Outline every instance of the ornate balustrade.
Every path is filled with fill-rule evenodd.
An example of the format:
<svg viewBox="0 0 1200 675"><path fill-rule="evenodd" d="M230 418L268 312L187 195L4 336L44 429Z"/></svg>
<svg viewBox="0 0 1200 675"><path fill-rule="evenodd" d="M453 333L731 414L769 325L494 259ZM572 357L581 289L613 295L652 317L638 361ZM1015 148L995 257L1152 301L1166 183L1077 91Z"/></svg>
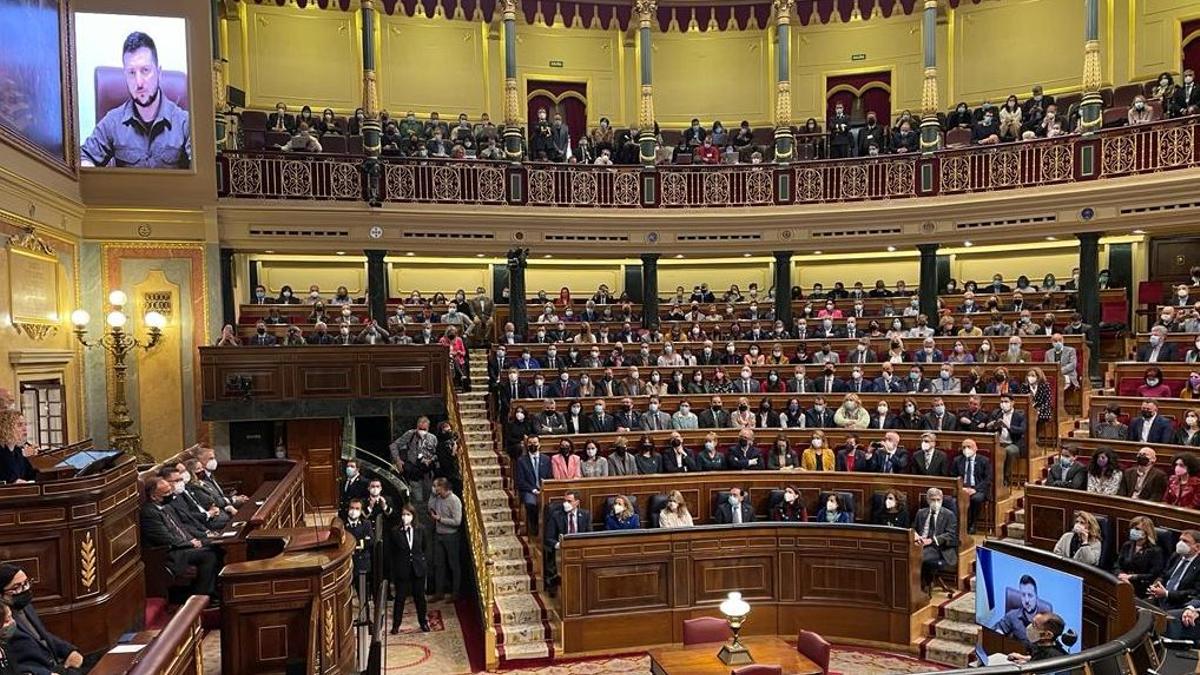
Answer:
<svg viewBox="0 0 1200 675"><path fill-rule="evenodd" d="M381 172L365 172L366 159L360 156L227 152L218 158L220 197L246 199L365 200L377 180L379 201L393 203L478 204L570 208L642 208L747 207L885 200L1000 190L1087 181L1191 167L1200 164L1200 115L1145 125L1104 130L1099 133L941 151L926 155L907 154L774 165L605 166L438 159L383 159Z"/></svg>

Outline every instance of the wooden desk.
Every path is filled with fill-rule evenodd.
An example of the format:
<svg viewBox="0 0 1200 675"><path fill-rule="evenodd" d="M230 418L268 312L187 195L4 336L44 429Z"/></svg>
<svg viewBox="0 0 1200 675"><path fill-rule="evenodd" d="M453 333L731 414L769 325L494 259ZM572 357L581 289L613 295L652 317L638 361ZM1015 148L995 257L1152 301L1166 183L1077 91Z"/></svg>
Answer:
<svg viewBox="0 0 1200 675"><path fill-rule="evenodd" d="M685 673L689 675L725 675L734 668L725 664L716 656L723 643L715 642L681 646L667 647L649 650L651 673L655 675L669 675ZM824 671L781 638L773 636L755 636L741 639L742 644L747 647L756 664L782 666L784 675L820 675Z"/></svg>
<svg viewBox="0 0 1200 675"><path fill-rule="evenodd" d="M89 672L94 675L202 675L204 668L201 644L204 633L201 622L203 611L207 608L209 600L206 596L192 596L161 631L143 631L136 634L126 645L141 645L141 649L137 651L109 651Z"/></svg>

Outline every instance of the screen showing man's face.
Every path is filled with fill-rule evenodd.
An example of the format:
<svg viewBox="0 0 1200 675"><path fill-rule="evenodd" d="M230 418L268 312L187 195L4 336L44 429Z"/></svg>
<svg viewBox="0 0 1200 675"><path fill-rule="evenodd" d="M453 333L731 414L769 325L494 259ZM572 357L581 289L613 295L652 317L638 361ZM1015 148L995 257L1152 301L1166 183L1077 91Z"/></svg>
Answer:
<svg viewBox="0 0 1200 675"><path fill-rule="evenodd" d="M1029 584L1020 586L1022 608L1026 613L1031 614L1035 611L1037 604L1037 592L1035 587Z"/></svg>
<svg viewBox="0 0 1200 675"><path fill-rule="evenodd" d="M124 72L128 90L132 99L141 107L147 107L155 103L159 90L160 69L151 50L145 46L123 55Z"/></svg>

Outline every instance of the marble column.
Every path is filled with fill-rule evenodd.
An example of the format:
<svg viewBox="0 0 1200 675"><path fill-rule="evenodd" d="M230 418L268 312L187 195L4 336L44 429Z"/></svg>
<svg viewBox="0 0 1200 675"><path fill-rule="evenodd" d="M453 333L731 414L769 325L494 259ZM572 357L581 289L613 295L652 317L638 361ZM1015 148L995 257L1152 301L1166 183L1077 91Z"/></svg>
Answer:
<svg viewBox="0 0 1200 675"><path fill-rule="evenodd" d="M389 290L385 258L387 254L386 250L369 250L363 250L367 260L367 297L370 316L382 327L386 328L387 320L387 301Z"/></svg>
<svg viewBox="0 0 1200 675"><path fill-rule="evenodd" d="M937 0L925 0L923 5L922 26L922 36L924 75L922 93L922 116L920 126L920 145L922 152L933 152L941 147L941 131L938 116L939 107L938 86L938 74L936 58L936 40Z"/></svg>
<svg viewBox="0 0 1200 675"><path fill-rule="evenodd" d="M641 87L638 112L639 144L639 159L643 165L654 165L657 153L657 139L654 132L655 118L653 96L652 67L652 22L657 6L657 0L635 0L634 8L639 24L640 81Z"/></svg>
<svg viewBox="0 0 1200 675"><path fill-rule="evenodd" d="M1084 323L1091 327L1086 339L1090 350L1088 374L1080 373L1081 377L1089 377L1095 380L1099 378L1099 325L1101 318L1099 295L1099 240L1101 235L1098 231L1076 234L1080 243L1079 258L1079 278L1077 290L1077 306L1083 317Z"/></svg>
<svg viewBox="0 0 1200 675"><path fill-rule="evenodd" d="M660 323L659 316L658 271L657 267L660 254L654 253L645 253L640 256L642 263L642 326L648 329L652 329Z"/></svg>
<svg viewBox="0 0 1200 675"><path fill-rule="evenodd" d="M238 306L234 291L234 249L221 248L219 253L220 273L220 289L223 324L236 326Z"/></svg>
<svg viewBox="0 0 1200 675"><path fill-rule="evenodd" d="M1080 131L1087 133L1098 131L1102 126L1103 101L1100 92L1102 85L1099 32L1099 0L1084 0L1085 25L1084 38L1084 61L1082 83L1083 96L1079 108L1080 122Z"/></svg>
<svg viewBox="0 0 1200 675"><path fill-rule="evenodd" d="M527 265L528 249L516 248L509 251L507 255L507 264L509 276L509 308L510 320L513 324L516 335L523 339L528 329L528 320L526 308L526 295L525 272Z"/></svg>
<svg viewBox="0 0 1200 675"><path fill-rule="evenodd" d="M792 282L792 263L793 251L775 251L774 278L775 297L774 301L775 315L776 320L782 321L787 330L791 331L792 317L791 290Z"/></svg>
<svg viewBox="0 0 1200 675"><path fill-rule="evenodd" d="M223 36L224 20L221 15L222 0L212 0L211 13L212 73L216 148L218 152L225 150L227 134L227 83Z"/></svg>
<svg viewBox="0 0 1200 675"><path fill-rule="evenodd" d="M774 141L774 161L779 162L788 162L794 158L794 137L791 127L790 55L790 18L793 0L773 0L776 22L776 37L777 75Z"/></svg>
<svg viewBox="0 0 1200 675"><path fill-rule="evenodd" d="M521 99L518 88L516 54L516 0L503 0L503 38L505 59L504 118L503 145L506 157L510 160L517 161L521 159L524 151L524 137L522 130Z"/></svg>
<svg viewBox="0 0 1200 675"><path fill-rule="evenodd" d="M362 128L364 150L368 156L376 157L380 154L382 129L379 117L379 103L377 90L375 52L375 24L377 16L373 0L361 0L362 26L361 42L363 67L362 80L362 106L365 117Z"/></svg>
<svg viewBox="0 0 1200 675"><path fill-rule="evenodd" d="M929 318L930 326L936 326L937 309L938 283L937 256L938 244L921 244L917 246L920 252L919 285L919 304L920 312Z"/></svg>

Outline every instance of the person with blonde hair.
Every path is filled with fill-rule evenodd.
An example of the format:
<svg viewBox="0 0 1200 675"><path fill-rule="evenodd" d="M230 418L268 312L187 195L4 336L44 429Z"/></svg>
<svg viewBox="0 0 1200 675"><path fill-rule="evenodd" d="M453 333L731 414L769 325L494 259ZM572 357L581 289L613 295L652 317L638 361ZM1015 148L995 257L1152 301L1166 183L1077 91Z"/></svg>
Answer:
<svg viewBox="0 0 1200 675"><path fill-rule="evenodd" d="M1102 545L1102 537L1098 522L1094 515L1085 511L1076 511L1073 528L1061 536L1053 550L1056 555L1094 566L1099 564Z"/></svg>
<svg viewBox="0 0 1200 675"><path fill-rule="evenodd" d="M835 413L834 418L835 425L841 428L858 429L866 429L869 425L871 415L862 407L860 397L855 393L851 392L844 396L842 404Z"/></svg>
<svg viewBox="0 0 1200 675"><path fill-rule="evenodd" d="M1136 516L1131 520L1127 541L1122 545L1117 559L1116 570L1118 579L1128 582L1133 585L1136 595L1142 597L1151 583L1160 577L1165 566L1165 554L1158 544L1155 523L1147 516Z"/></svg>
<svg viewBox="0 0 1200 675"><path fill-rule="evenodd" d="M679 490L674 490L669 493L667 503L659 515L659 527L665 529L688 527L692 527L694 523L685 499Z"/></svg>
<svg viewBox="0 0 1200 675"><path fill-rule="evenodd" d="M3 409L0 412L0 483L21 483L35 481L37 473L28 459L38 454L38 449L27 442L27 425L24 415L19 410Z"/></svg>
<svg viewBox="0 0 1200 675"><path fill-rule="evenodd" d="M829 447L826 441L824 432L818 429L813 432L809 446L803 450L800 462L800 469L806 471L835 471L836 457L833 449Z"/></svg>
<svg viewBox="0 0 1200 675"><path fill-rule="evenodd" d="M606 531L640 529L640 519L632 507L630 500L625 495L617 495L613 502L611 510L606 517Z"/></svg>

